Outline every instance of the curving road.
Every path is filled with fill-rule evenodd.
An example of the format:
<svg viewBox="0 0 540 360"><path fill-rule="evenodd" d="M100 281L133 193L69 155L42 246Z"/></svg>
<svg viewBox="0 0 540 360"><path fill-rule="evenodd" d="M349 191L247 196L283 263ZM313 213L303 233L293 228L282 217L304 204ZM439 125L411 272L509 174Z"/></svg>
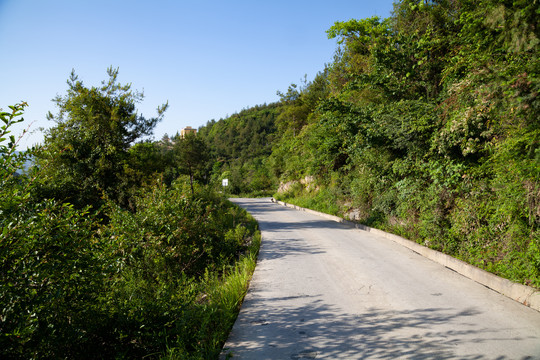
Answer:
<svg viewBox="0 0 540 360"><path fill-rule="evenodd" d="M415 253L387 239L309 214L271 203L269 199L232 199L235 203L249 211L259 222L263 240L256 269L240 313L222 353L222 360L232 353L234 359L496 359L540 359L540 313L505 297Z"/></svg>

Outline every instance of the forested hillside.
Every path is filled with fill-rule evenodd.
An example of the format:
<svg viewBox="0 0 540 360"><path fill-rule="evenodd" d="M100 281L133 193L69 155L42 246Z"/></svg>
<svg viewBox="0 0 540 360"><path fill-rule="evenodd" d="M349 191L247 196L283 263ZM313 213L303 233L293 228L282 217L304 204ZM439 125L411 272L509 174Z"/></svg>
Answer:
<svg viewBox="0 0 540 360"><path fill-rule="evenodd" d="M198 137L204 139L210 150L213 164L212 171L212 183L221 184L220 180L225 178L230 180L227 191L234 194L249 193L253 195L262 194L271 194L271 189L275 188L276 178L269 175L267 160L272 151L272 144L276 136L276 119L281 110L282 104L267 104L244 110L225 119L218 121L209 121L206 126L199 129Z"/></svg>
<svg viewBox="0 0 540 360"><path fill-rule="evenodd" d="M290 85L286 92L278 92L282 100L272 106L272 117L262 116L270 110L254 108L202 128L201 133L220 134L206 137L218 160L213 176L234 177L232 192L237 193L273 187L277 198L336 214L399 234L513 280L540 288L540 165L539 34L540 6L530 1L463 0L423 1L404 0L396 3L391 17L386 19L374 17L335 23L326 33L338 43L333 61L312 80ZM267 139L263 150L255 140L257 136ZM252 187L255 181L265 173L269 176Z"/></svg>
<svg viewBox="0 0 540 360"><path fill-rule="evenodd" d="M328 30L328 37L337 39L339 45L333 62L311 82L300 88L292 87L282 101L283 107L277 126L279 130L269 162L282 184L281 191L275 196L288 201L353 218L361 222L400 234L513 280L540 287L540 164L539 33L540 7L533 1L413 1L405 0L397 3L392 16L387 19L371 18L338 22Z"/></svg>

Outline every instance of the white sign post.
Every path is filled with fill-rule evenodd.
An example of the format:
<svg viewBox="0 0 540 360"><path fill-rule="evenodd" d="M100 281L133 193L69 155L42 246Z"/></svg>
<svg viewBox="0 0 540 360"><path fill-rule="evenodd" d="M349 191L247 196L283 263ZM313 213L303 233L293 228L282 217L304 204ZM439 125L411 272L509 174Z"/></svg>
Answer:
<svg viewBox="0 0 540 360"><path fill-rule="evenodd" d="M227 187L228 185L228 179L223 179L222 181L222 185L223 187Z"/></svg>

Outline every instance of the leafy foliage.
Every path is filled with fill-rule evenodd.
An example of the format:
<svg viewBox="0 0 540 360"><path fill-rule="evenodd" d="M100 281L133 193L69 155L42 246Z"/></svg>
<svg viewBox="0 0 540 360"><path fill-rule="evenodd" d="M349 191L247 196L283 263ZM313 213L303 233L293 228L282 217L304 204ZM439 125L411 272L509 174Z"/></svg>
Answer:
<svg viewBox="0 0 540 360"><path fill-rule="evenodd" d="M77 210L67 204L59 204L53 201L45 201L34 205L29 209L19 209L19 213L8 222L2 221L3 232L0 253L2 275L0 299L3 308L1 326L1 345L3 354L11 357L80 356L82 348L88 349L89 343L97 346L99 342L99 331L89 335L87 329L100 327L95 315L100 315L98 296L104 289L104 278L107 272L105 259L100 258L103 245L95 235L95 221L87 216L88 212Z"/></svg>
<svg viewBox="0 0 540 360"><path fill-rule="evenodd" d="M101 87L86 87L78 78L73 71L68 81L68 90L65 96L54 99L59 111L56 116L49 112L48 118L55 121L57 125L45 131L45 150L39 154L39 162L42 169L43 196L56 198L62 201L68 201L82 207L89 204L98 209L102 204L102 193L118 202L127 197L120 187L124 173L124 163L128 156L128 149L137 139L150 134L155 126L163 117L167 104L158 107L158 117L147 119L137 113L135 105L143 99L143 94L132 90L130 85L122 85L117 82L118 69L108 68L109 80L103 81Z"/></svg>
<svg viewBox="0 0 540 360"><path fill-rule="evenodd" d="M133 206L128 210L107 199L99 214L55 199L42 198L41 184L36 182L43 170L38 168L15 177L14 172L22 167L25 156L10 156L16 149L15 139L1 136L2 164L0 201L0 357L12 359L85 358L174 358L191 359L214 358L218 355L232 325L247 287L248 278L253 270L259 243L255 221L223 198L202 187L191 193L189 183L184 177L168 185L161 182L137 190L138 195L132 195ZM144 143L134 147L129 157L131 168L145 174L159 170L160 166L147 172L135 165L156 157L156 148ZM1 112L2 134L7 134L22 112L23 104L11 107L12 113ZM32 150L27 157L38 151Z"/></svg>
<svg viewBox="0 0 540 360"><path fill-rule="evenodd" d="M538 15L536 7L527 2L471 1L423 1L403 0L396 3L392 17L382 20L376 17L337 23L327 31L329 38L337 38L339 46L333 63L329 65L326 74L328 92L319 101L301 131L293 124L285 123L271 155L273 170L283 183L314 176L315 192L307 189L275 195L318 208L330 208L326 194L330 192L343 215L401 234L511 279L540 287L539 246L539 190L540 183L538 75L539 71ZM295 110L289 97L282 100L285 114Z"/></svg>
<svg viewBox="0 0 540 360"><path fill-rule="evenodd" d="M193 182L195 178L199 181L204 181L208 174L208 165L210 158L208 149L204 141L201 137L191 133L189 133L183 138L177 139L175 146L175 153L177 156L177 162L180 173L188 175L190 179L191 192L194 193Z"/></svg>
<svg viewBox="0 0 540 360"><path fill-rule="evenodd" d="M2 155L0 198L0 265L1 269L0 302L2 309L0 320L0 346L3 356L10 358L26 358L53 357L57 354L72 356L80 351L83 342L97 344L98 339L86 334L86 328L100 325L93 322L98 308L98 298L103 288L103 280L107 273L106 262L100 255L104 246L95 233L98 223L88 213L86 209L78 210L71 205L51 200L32 197L37 173L22 171L24 161L38 150L32 149L15 157L16 142L12 136L5 146L6 137L0 140ZM11 107L13 113L0 113L5 125L2 130L5 135L14 123L22 121L21 116L25 103ZM17 170L22 172L15 176Z"/></svg>
<svg viewBox="0 0 540 360"><path fill-rule="evenodd" d="M206 126L200 128L197 136L202 138L208 145L213 163L210 180L217 187L221 187L221 180L225 178L229 179L229 185L226 191L231 194L250 193L254 194L271 192L276 185L276 180L269 170L266 158L270 155L276 132L276 119L281 111L279 104L269 104L242 111L227 118L219 121L209 121Z"/></svg>

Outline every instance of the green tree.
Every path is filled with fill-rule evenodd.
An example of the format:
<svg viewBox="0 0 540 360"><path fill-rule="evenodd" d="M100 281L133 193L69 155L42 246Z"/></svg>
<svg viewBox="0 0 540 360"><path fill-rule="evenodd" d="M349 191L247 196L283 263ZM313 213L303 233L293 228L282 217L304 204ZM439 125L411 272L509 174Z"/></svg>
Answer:
<svg viewBox="0 0 540 360"><path fill-rule="evenodd" d="M43 195L71 202L81 207L88 204L97 207L101 206L103 194L120 203L120 186L124 171L123 164L128 156L128 150L133 143L140 138L151 134L155 126L163 117L168 104L158 107L156 117L146 118L138 114L135 105L143 100L144 95L137 91L132 90L130 84L122 85L117 82L118 70L111 67L107 71L109 79L102 82L102 87L87 87L78 78L73 70L67 82L68 86L67 94L63 97L59 96L53 100L59 109L56 116L49 112L48 119L55 121L56 125L46 131L44 143L46 150L39 155L39 162L44 172Z"/></svg>
<svg viewBox="0 0 540 360"><path fill-rule="evenodd" d="M24 358L57 358L95 356L89 349L98 347L103 341L94 336L102 332L98 297L103 293L107 269L102 255L103 243L95 235L97 222L86 209L80 210L54 200L44 200L33 196L36 178L40 176L36 169L22 171L25 160L34 155L36 148L20 153L16 151L17 143L15 136L9 135L11 126L24 120L20 117L26 103L10 106L12 113L0 112L0 119L4 124L0 129L0 305L2 311L0 317L0 357L13 359Z"/></svg>
<svg viewBox="0 0 540 360"><path fill-rule="evenodd" d="M202 138L192 133L187 133L184 138L178 139L175 145L175 150L177 157L177 163L181 174L189 175L190 179L191 192L194 194L194 180L203 182L207 179L210 160L209 150Z"/></svg>
<svg viewBox="0 0 540 360"><path fill-rule="evenodd" d="M87 206L79 210L73 205L53 199L42 199L32 191L43 170L36 168L16 174L33 151L18 156L16 136L9 136L12 125L20 121L24 104L10 106L11 112L0 112L0 226L0 359L88 359L176 358L189 359L216 358L236 315L246 284L235 280L246 264L243 259L237 267L235 263L247 250L254 268L253 233L256 229L256 223L222 196L205 189L189 196L189 183L186 175L168 186L163 182L141 188L133 198L134 207L129 211L108 200L102 210L108 217L108 222L100 222ZM159 149L152 142L130 147L129 165L133 171L141 171L143 177L160 170L159 165L154 168L144 169L158 159Z"/></svg>
<svg viewBox="0 0 540 360"><path fill-rule="evenodd" d="M12 112L5 112L0 109L0 120L4 123L0 128L0 188L4 189L8 187L8 183L13 183L17 175L17 171L21 169L27 157L27 153L18 153L16 150L17 143L18 141L14 135L9 135L11 132L10 128L15 124L23 121L23 118L19 118L27 104L23 102L9 107Z"/></svg>
<svg viewBox="0 0 540 360"><path fill-rule="evenodd" d="M330 94L320 100L301 131L294 131L298 106L303 104L305 92L292 87L282 98L283 109L278 120L279 133L270 158L275 174L283 181L297 181L306 175L315 176L320 191L299 193L293 191L284 195L290 201L304 201L303 196L324 199L324 191L336 195L335 201L346 215L355 212L361 221L393 231L509 278L538 286L540 277L539 214L539 113L540 109L538 49L540 45L537 4L525 1L472 0L401 0L396 2L392 16L383 20L376 17L337 23L328 30L328 37L339 39L334 63L328 66L325 88Z"/></svg>
<svg viewBox="0 0 540 360"><path fill-rule="evenodd" d="M130 210L134 210L134 203L133 195L143 186L155 183L156 177L162 177L166 185L170 185L174 179L178 176L178 172L174 169L173 152L168 150L161 142L143 141L131 146L128 151L128 155L123 165L122 182L120 186L119 200L121 204L126 204Z"/></svg>

